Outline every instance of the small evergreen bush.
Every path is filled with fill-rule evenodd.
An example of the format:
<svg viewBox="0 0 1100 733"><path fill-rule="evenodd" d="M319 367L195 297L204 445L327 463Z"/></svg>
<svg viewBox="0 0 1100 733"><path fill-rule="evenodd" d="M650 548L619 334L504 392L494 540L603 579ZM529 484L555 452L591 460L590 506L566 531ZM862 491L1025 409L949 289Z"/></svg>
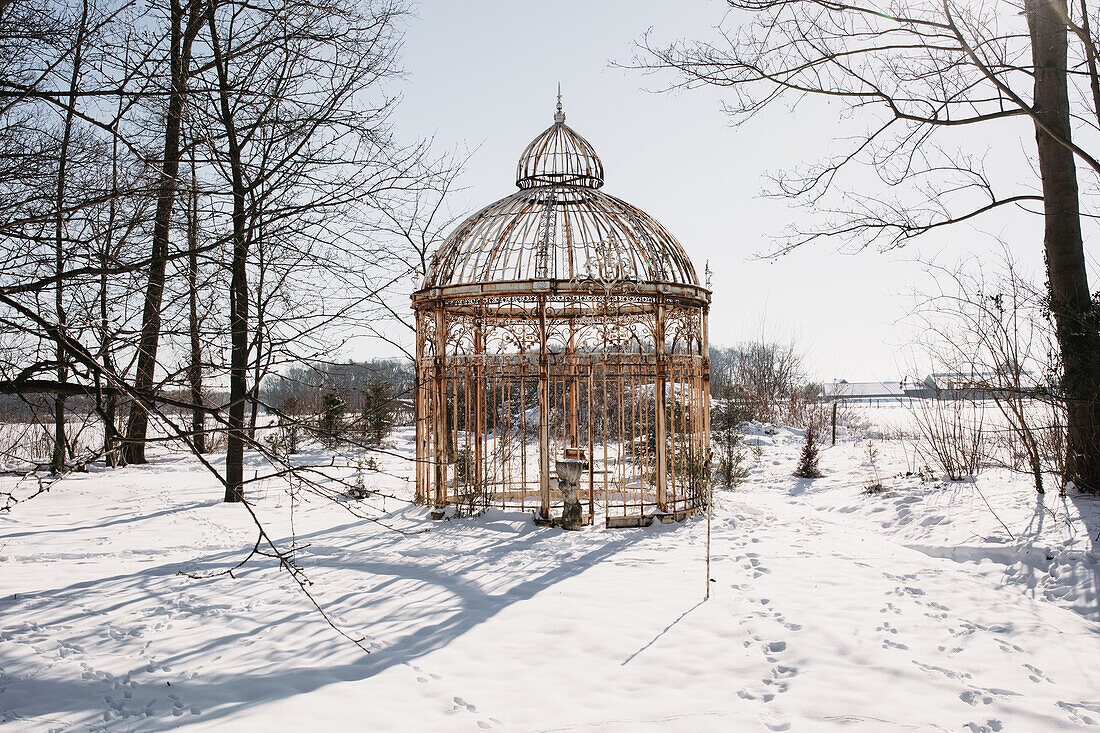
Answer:
<svg viewBox="0 0 1100 733"><path fill-rule="evenodd" d="M806 441L803 448L798 466L793 475L804 478L817 478L823 476L818 466L818 456L819 450L817 445L814 425L811 423L806 431Z"/></svg>
<svg viewBox="0 0 1100 733"><path fill-rule="evenodd" d="M330 390L323 393L322 400L321 413L318 423L318 437L328 447L332 447L344 441L346 426L344 419L346 407L346 402L340 393L334 390Z"/></svg>

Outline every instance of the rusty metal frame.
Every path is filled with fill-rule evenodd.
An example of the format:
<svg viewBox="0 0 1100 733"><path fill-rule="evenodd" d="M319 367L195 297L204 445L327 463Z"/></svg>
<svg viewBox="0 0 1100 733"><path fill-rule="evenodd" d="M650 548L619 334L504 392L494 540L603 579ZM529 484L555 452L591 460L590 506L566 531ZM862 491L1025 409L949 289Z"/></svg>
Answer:
<svg viewBox="0 0 1100 733"><path fill-rule="evenodd" d="M475 496L486 506L536 511L536 520L550 523L561 502L553 473L555 460L565 457L587 460L581 486L589 522L602 512L608 526L634 526L685 517L701 507L709 478L709 371L706 328L711 292L700 285L690 258L672 235L643 211L602 192L604 169L592 146L567 125L559 101L555 122L526 148L517 168L518 192L482 209L460 225L434 255L422 288L411 296L416 316L417 393L416 398L417 499L432 506L435 517ZM537 450L537 474L528 458Z"/></svg>

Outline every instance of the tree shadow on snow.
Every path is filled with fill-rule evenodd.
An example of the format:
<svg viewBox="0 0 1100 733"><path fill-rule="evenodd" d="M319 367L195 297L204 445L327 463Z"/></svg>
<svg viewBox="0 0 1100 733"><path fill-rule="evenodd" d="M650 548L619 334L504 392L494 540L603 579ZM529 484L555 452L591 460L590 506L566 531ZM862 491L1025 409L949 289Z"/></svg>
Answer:
<svg viewBox="0 0 1100 733"><path fill-rule="evenodd" d="M1100 496L1086 494L1072 489L1069 496L1088 534L1088 554L1083 562L1084 567L1091 570L1091 578L1078 578L1079 585L1091 585L1091 607L1082 607L1082 613L1093 619L1100 619ZM1081 605L1084 606L1085 599L1081 598Z"/></svg>
<svg viewBox="0 0 1100 733"><path fill-rule="evenodd" d="M149 717L130 719L143 730L164 730L188 721L207 722L240 713L253 706L313 691L330 684L366 679L444 647L514 604L525 601L654 534L649 530L622 530L566 542L562 532L486 519L484 524L462 523L438 526L430 534L400 538L388 533L368 534L348 542L348 534L364 528L358 521L296 537L300 544L309 544L300 561L317 583L312 590L338 619L400 601L400 612L345 623L351 632L385 628L369 655L349 652L349 643L321 625L317 613L294 588L287 588L287 601L253 614L252 601L267 608L273 582L286 586L285 574L255 560L238 573L238 580L259 583L256 599L229 579L195 581L176 576L179 571L207 572L235 565L243 557L240 548L210 554L187 563L167 563L11 598L0 599L0 615L17 602L44 611L34 616L52 631L49 640L81 650L100 644L108 634L117 641L110 660L127 659L144 694L156 694L142 673L169 669L173 687L160 688L159 701ZM0 645L0 670L19 670L21 679L0 696L0 707L41 722L67 715L70 723L92 725L103 720L113 703L111 693L126 673L66 680L48 666L35 672L7 641ZM158 634L151 624L168 619L174 624L202 625L193 642L174 655L158 654L155 663L147 662L141 636ZM181 719L165 708L168 691L202 708L200 715ZM231 649L247 672L215 672L221 651ZM100 625L80 633L92 604ZM202 667L201 676L186 680L184 672ZM299 662L296 651L308 646L307 663ZM316 663L327 656L344 661L325 666ZM335 593L341 581L355 586Z"/></svg>
<svg viewBox="0 0 1100 733"><path fill-rule="evenodd" d="M100 520L83 525L30 530L0 534L0 541L26 537L32 537L45 535L74 533L82 531L99 531L103 528L134 523L164 516L182 513L199 508L216 506L221 504L221 500L210 500L184 504L144 514L135 514L127 510L122 512L122 516L104 521Z"/></svg>
<svg viewBox="0 0 1100 733"><path fill-rule="evenodd" d="M796 476L793 476L793 484L788 490L787 494L792 497L799 496L806 493L813 485L815 479Z"/></svg>

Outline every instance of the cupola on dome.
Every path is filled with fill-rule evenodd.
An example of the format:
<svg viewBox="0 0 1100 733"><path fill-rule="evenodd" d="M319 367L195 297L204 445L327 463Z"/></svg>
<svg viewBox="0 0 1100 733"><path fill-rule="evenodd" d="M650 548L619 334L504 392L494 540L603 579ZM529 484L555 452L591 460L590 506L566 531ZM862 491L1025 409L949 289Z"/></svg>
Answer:
<svg viewBox="0 0 1100 733"><path fill-rule="evenodd" d="M559 98L553 125L533 140L522 153L517 168L516 185L523 189L548 185L574 185L598 188L604 184L604 175L602 163L590 143L565 124L565 115Z"/></svg>

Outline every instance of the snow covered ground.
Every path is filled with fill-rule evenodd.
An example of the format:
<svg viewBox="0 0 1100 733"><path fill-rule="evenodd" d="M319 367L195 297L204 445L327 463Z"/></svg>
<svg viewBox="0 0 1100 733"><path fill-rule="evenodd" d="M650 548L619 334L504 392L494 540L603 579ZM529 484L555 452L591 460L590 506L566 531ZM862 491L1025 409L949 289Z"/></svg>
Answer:
<svg viewBox="0 0 1100 733"><path fill-rule="evenodd" d="M480 730L857 730L1032 731L1061 730L1100 725L1100 500L1050 491L1038 502L1025 477L987 468L975 482L949 484L906 476L906 447L895 441L874 439L885 493L862 493L873 478L865 437L822 449L823 479L792 477L802 439L795 430L751 437L760 447L745 485L717 493L713 523L711 600L703 601L706 522L572 533L535 527L524 515L496 511L477 519L432 523L423 509L387 499L387 522L407 535L353 517L331 501L295 502L293 523L313 592L341 626L366 636L369 656L331 630L273 561L257 558L229 577L198 581L177 574L215 571L237 564L256 540L243 507L219 503L221 491L190 456L162 453L152 465L77 475L0 519L0 730ZM290 537L291 503L282 484L272 481L250 490L258 513L279 537ZM394 456L378 457L385 474L366 483L408 496L410 463ZM408 432L398 435L398 448L409 451Z"/></svg>

